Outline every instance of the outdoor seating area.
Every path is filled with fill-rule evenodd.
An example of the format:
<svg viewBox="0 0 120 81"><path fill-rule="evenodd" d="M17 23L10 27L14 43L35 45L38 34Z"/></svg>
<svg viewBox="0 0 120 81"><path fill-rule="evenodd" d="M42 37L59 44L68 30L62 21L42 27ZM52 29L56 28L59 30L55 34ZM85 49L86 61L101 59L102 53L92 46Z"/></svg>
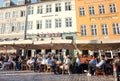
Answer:
<svg viewBox="0 0 120 81"><path fill-rule="evenodd" d="M87 76L97 75L95 76L102 75L104 76L109 75L113 75L113 64L112 66L113 60L110 60L110 62L106 62L109 60L105 55L102 59L98 56L91 55L93 56L87 55L81 55L77 54L77 56L72 57L68 54L65 58L61 53L59 54L43 54L45 55L39 54L35 57L29 57L25 59L23 59L23 56L17 55L16 54L12 55L7 55L7 54L3 56L1 54L0 61L0 68L1 68L0 70L3 71L8 70L13 71L11 70L22 71L24 70L38 72L44 72L42 73L47 72L57 74L82 74L87 73ZM102 62L104 64L101 64L101 61L104 61L104 63ZM117 56L113 58L118 58ZM96 60L96 64L95 62Z"/></svg>

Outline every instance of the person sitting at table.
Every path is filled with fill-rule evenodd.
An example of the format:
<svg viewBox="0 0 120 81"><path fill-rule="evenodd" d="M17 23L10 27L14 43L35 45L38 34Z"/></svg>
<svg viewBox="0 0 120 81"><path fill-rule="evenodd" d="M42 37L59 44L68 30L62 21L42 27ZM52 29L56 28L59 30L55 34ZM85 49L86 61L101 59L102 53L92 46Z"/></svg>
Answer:
<svg viewBox="0 0 120 81"><path fill-rule="evenodd" d="M106 63L105 58L105 56L103 54L100 59L100 62L96 64L96 68L101 69L104 64Z"/></svg>
<svg viewBox="0 0 120 81"><path fill-rule="evenodd" d="M29 70L31 70L32 65L34 68L34 65L35 61L33 57L30 57L27 61L27 65Z"/></svg>
<svg viewBox="0 0 120 81"><path fill-rule="evenodd" d="M67 70L69 75L70 75L70 66L71 62L69 54L67 57L66 55L65 61L62 66L59 67L62 69L62 74L64 74L64 71Z"/></svg>
<svg viewBox="0 0 120 81"><path fill-rule="evenodd" d="M114 60L116 68L117 77L119 77L119 76L120 74L120 55L117 55L115 58L115 62ZM120 81L120 79L118 78L118 81Z"/></svg>
<svg viewBox="0 0 120 81"><path fill-rule="evenodd" d="M77 67L76 65L77 73L82 73L82 69L83 71L82 67L83 68L82 66L82 62L80 61L80 57L78 53L76 57L76 61Z"/></svg>
<svg viewBox="0 0 120 81"><path fill-rule="evenodd" d="M87 76L89 76L93 75L94 72L96 68L97 60L96 56L92 56L92 60L89 61L88 68L88 72Z"/></svg>
<svg viewBox="0 0 120 81"><path fill-rule="evenodd" d="M13 60L12 59L11 56L9 56L9 59L7 55L2 65L2 67L0 68L0 70L4 70L5 66L7 66L7 65L11 65L12 62ZM8 59L8 60L7 60Z"/></svg>
<svg viewBox="0 0 120 81"><path fill-rule="evenodd" d="M51 70L52 68L55 75L56 73L56 69L55 71L56 67L56 66L54 62L52 61L51 56L48 56L48 57L46 61L47 68L47 72L49 68Z"/></svg>

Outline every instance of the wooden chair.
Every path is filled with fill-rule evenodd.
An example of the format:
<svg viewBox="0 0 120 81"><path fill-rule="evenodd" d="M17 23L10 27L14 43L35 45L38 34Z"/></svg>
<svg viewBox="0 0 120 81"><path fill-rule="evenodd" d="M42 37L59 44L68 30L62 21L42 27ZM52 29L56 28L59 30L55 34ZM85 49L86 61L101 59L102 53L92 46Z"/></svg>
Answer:
<svg viewBox="0 0 120 81"><path fill-rule="evenodd" d="M13 67L13 63L9 64L5 66L5 70L12 70L14 66Z"/></svg>
<svg viewBox="0 0 120 81"><path fill-rule="evenodd" d="M60 69L62 70L62 74L64 74L66 71L70 76L71 71L70 70L70 65L63 65L59 67L61 68Z"/></svg>
<svg viewBox="0 0 120 81"><path fill-rule="evenodd" d="M47 65L47 69L46 72L52 72L52 68L51 65Z"/></svg>
<svg viewBox="0 0 120 81"><path fill-rule="evenodd" d="M100 67L102 68L96 68L95 75L99 75L100 74L104 76L106 76L105 71L105 64L104 64Z"/></svg>
<svg viewBox="0 0 120 81"><path fill-rule="evenodd" d="M22 62L21 65L21 70L28 70L27 63L26 62Z"/></svg>

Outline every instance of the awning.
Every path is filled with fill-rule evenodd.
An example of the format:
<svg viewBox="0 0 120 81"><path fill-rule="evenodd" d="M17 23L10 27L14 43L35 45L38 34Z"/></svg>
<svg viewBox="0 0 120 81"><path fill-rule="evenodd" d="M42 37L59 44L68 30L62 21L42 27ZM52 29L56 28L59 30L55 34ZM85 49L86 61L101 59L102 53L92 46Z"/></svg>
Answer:
<svg viewBox="0 0 120 81"><path fill-rule="evenodd" d="M1 41L0 44L0 50L13 49L13 46L12 48L14 41Z"/></svg>
<svg viewBox="0 0 120 81"><path fill-rule="evenodd" d="M34 41L34 45L33 48L36 49L51 49L51 44L52 46L51 40L45 40L43 41Z"/></svg>
<svg viewBox="0 0 120 81"><path fill-rule="evenodd" d="M120 39L104 39L102 40L76 40L76 44L78 48L78 49L83 50L115 50L120 48Z"/></svg>
<svg viewBox="0 0 120 81"><path fill-rule="evenodd" d="M75 49L75 45L74 47L73 42L72 40L61 39L63 40L52 40L53 47L51 48L54 49Z"/></svg>
<svg viewBox="0 0 120 81"><path fill-rule="evenodd" d="M16 40L18 41L14 41L14 43L13 47L16 49L33 49L33 41L31 40Z"/></svg>

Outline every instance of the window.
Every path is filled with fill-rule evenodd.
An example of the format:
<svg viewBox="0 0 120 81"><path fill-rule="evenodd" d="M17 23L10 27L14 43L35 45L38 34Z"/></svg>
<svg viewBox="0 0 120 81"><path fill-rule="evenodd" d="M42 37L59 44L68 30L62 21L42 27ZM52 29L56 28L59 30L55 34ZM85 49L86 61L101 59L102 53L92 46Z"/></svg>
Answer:
<svg viewBox="0 0 120 81"><path fill-rule="evenodd" d="M0 13L0 19L4 18L3 17L3 13Z"/></svg>
<svg viewBox="0 0 120 81"><path fill-rule="evenodd" d="M112 27L113 25L113 31L115 35L116 35L120 34L120 28L118 23L113 23Z"/></svg>
<svg viewBox="0 0 120 81"><path fill-rule="evenodd" d="M95 13L94 7L92 6L90 6L89 9L89 13L90 15L94 15Z"/></svg>
<svg viewBox="0 0 120 81"><path fill-rule="evenodd" d="M110 6L110 12L112 13L116 13L117 11L116 10L116 6L117 5L113 4L108 5Z"/></svg>
<svg viewBox="0 0 120 81"><path fill-rule="evenodd" d="M28 7L28 14L30 15L34 13L34 7Z"/></svg>
<svg viewBox="0 0 120 81"><path fill-rule="evenodd" d="M13 18L14 18L18 17L18 11L13 11Z"/></svg>
<svg viewBox="0 0 120 81"><path fill-rule="evenodd" d="M43 13L43 9L42 6L38 6L37 9L37 14L42 14Z"/></svg>
<svg viewBox="0 0 120 81"><path fill-rule="evenodd" d="M28 21L28 24L27 29L30 30L32 29L33 25L33 21Z"/></svg>
<svg viewBox="0 0 120 81"><path fill-rule="evenodd" d="M52 6L50 5L46 5L46 13L52 12Z"/></svg>
<svg viewBox="0 0 120 81"><path fill-rule="evenodd" d="M2 24L0 24L0 33L1 35L2 25Z"/></svg>
<svg viewBox="0 0 120 81"><path fill-rule="evenodd" d="M45 23L46 27L47 28L51 28L52 26L51 20L46 20L46 25Z"/></svg>
<svg viewBox="0 0 120 81"><path fill-rule="evenodd" d="M61 10L61 4L59 3L55 5L55 10L56 12L60 12Z"/></svg>
<svg viewBox="0 0 120 81"><path fill-rule="evenodd" d="M86 26L87 25L81 25L81 34L82 36L86 36L87 35Z"/></svg>
<svg viewBox="0 0 120 81"><path fill-rule="evenodd" d="M20 22L18 25L20 33L22 31L24 31L25 27L25 26L24 22Z"/></svg>
<svg viewBox="0 0 120 81"><path fill-rule="evenodd" d="M72 18L67 18L65 19L66 27L72 27Z"/></svg>
<svg viewBox="0 0 120 81"><path fill-rule="evenodd" d="M104 5L99 5L99 13L101 14L105 14L105 9Z"/></svg>
<svg viewBox="0 0 120 81"><path fill-rule="evenodd" d="M102 34L104 35L108 35L108 29L107 24L102 24Z"/></svg>
<svg viewBox="0 0 120 81"><path fill-rule="evenodd" d="M17 23L13 23L12 25L11 32L17 32Z"/></svg>
<svg viewBox="0 0 120 81"><path fill-rule="evenodd" d="M65 2L65 10L67 11L71 10L71 2Z"/></svg>
<svg viewBox="0 0 120 81"><path fill-rule="evenodd" d="M9 33L10 29L9 24L5 24L4 33Z"/></svg>
<svg viewBox="0 0 120 81"><path fill-rule="evenodd" d="M25 15L25 11L21 11L21 17L24 17Z"/></svg>
<svg viewBox="0 0 120 81"><path fill-rule="evenodd" d="M37 25L36 29L42 29L42 20L39 20L35 22L37 23L36 27Z"/></svg>
<svg viewBox="0 0 120 81"><path fill-rule="evenodd" d="M9 7L10 5L10 3L8 1L6 4L5 2L5 7Z"/></svg>
<svg viewBox="0 0 120 81"><path fill-rule="evenodd" d="M61 26L61 19L55 19L55 26L56 28L60 28Z"/></svg>
<svg viewBox="0 0 120 81"><path fill-rule="evenodd" d="M1 27L0 33L3 34L5 30L5 23L4 25L2 22Z"/></svg>
<svg viewBox="0 0 120 81"><path fill-rule="evenodd" d="M97 30L96 25L92 24L94 25L91 25L91 31L93 36L97 35Z"/></svg>
<svg viewBox="0 0 120 81"><path fill-rule="evenodd" d="M80 8L80 16L84 16L85 14L85 10L82 6L82 8Z"/></svg>
<svg viewBox="0 0 120 81"><path fill-rule="evenodd" d="M10 18L10 12L6 12L5 14L5 18Z"/></svg>

